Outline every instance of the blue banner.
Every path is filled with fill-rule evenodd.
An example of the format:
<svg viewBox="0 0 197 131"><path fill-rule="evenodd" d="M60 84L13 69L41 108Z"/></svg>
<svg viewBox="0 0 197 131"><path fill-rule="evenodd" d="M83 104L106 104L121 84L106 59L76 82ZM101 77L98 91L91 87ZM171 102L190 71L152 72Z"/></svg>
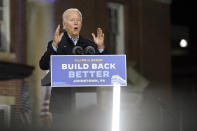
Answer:
<svg viewBox="0 0 197 131"><path fill-rule="evenodd" d="M97 86L112 86L115 84L117 84L121 86L127 86L126 67L126 55L52 55L51 58L51 86L54 87L76 87Z"/></svg>

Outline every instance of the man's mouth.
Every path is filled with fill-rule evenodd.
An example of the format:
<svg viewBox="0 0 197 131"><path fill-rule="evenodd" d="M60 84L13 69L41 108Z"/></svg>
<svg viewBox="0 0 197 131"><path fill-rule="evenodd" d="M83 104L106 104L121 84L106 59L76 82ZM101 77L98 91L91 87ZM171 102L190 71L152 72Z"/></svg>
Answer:
<svg viewBox="0 0 197 131"><path fill-rule="evenodd" d="M75 27L74 30L78 30L78 27Z"/></svg>

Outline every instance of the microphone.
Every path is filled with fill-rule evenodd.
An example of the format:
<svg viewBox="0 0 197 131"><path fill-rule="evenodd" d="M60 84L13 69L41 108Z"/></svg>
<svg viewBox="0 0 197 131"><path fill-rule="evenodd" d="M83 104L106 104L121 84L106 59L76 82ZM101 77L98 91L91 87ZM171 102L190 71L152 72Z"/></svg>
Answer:
<svg viewBox="0 0 197 131"><path fill-rule="evenodd" d="M84 55L84 51L82 47L80 46L76 46L72 49L72 53L75 55Z"/></svg>
<svg viewBox="0 0 197 131"><path fill-rule="evenodd" d="M94 55L95 54L95 50L94 47L90 46L87 46L84 50L86 55Z"/></svg>

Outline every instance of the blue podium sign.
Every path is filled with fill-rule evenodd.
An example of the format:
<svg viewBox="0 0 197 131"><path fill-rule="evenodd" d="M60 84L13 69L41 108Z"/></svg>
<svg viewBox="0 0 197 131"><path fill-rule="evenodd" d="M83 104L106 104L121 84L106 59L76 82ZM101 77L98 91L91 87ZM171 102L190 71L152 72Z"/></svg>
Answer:
<svg viewBox="0 0 197 131"><path fill-rule="evenodd" d="M51 86L54 87L77 87L98 86L113 86L114 84L118 84L121 86L127 86L126 67L126 55L52 55L51 58Z"/></svg>

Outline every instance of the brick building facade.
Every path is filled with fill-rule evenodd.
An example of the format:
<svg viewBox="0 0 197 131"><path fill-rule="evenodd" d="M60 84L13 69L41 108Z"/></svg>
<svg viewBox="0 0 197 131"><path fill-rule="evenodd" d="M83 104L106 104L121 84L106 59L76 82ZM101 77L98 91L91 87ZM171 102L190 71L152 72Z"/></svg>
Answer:
<svg viewBox="0 0 197 131"><path fill-rule="evenodd" d="M0 103L1 107L5 105L9 106L2 113L7 115L8 117L4 116L0 118L1 120L2 128L4 124L7 126L7 124L13 125L17 125L21 124L20 113L22 112L20 111L21 105L21 87L23 87L23 81L24 78L29 76L30 75L26 69L31 70L34 68L31 66L27 66L26 59L26 43L27 45L26 36L26 1L24 0L8 0L10 1L1 0L4 9L2 11L4 16L1 23L5 22L5 18L7 17L9 21L9 28L10 30L8 31L10 39L7 43L1 43L9 45L8 50L2 50L0 53L0 71L1 69L0 78ZM11 111L7 113L6 114L8 108ZM1 31L1 35L4 33L2 29ZM5 10L5 8L7 9L9 10Z"/></svg>

